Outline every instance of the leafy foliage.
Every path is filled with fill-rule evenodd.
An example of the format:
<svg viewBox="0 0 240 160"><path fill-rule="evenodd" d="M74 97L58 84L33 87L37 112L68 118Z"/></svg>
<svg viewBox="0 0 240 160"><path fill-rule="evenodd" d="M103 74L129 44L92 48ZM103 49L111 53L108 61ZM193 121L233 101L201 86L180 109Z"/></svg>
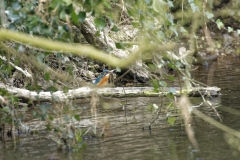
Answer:
<svg viewBox="0 0 240 160"><path fill-rule="evenodd" d="M99 1L95 0L22 0L5 0L7 20L7 28L13 30L27 33L33 36L37 35L51 39L65 42L82 43L82 37L81 28L87 18L94 17L94 24L97 29L95 36L99 36L104 32L117 32L121 31L121 24L125 24L130 25L138 31L137 37L131 38L145 45L166 46L163 54L160 48L151 48L147 53L143 53L138 57L150 59L147 66L154 91L158 92L171 85L174 81L178 80L180 84L187 81L186 87L190 87L197 84L191 78L189 69L192 64L187 58L189 52L185 52L181 55L172 48L173 51L169 52L166 44L177 43L183 39L188 39L190 43L183 47L189 47L191 52L194 52L194 43L197 38L196 33L203 28L207 27L209 22L213 23L218 30L223 30L231 33L235 31L239 34L240 29L226 23L222 17L215 15L214 9L220 7L213 1L192 0L184 1L162 0L103 0ZM20 83L25 83L22 87L38 91L44 90L52 92L59 90L59 88L66 91L71 87L79 86L78 82L68 87L68 83L64 83L65 87L58 85L59 80L48 72L49 68L55 71L66 72L75 80L79 77L89 81L91 80L90 74L83 75L81 68L94 72L99 69L95 65L94 61L80 57L76 57L70 54L63 54L58 51L51 52L37 48L33 48L19 42L6 41L4 44L7 48L13 48L20 56L13 54L12 50L1 49L1 55L5 55L13 64L23 67L29 67L32 72L34 81L27 83L20 77ZM79 128L74 125L67 127L63 124L80 121L80 116L74 113L74 105L69 106L64 104L66 110L52 107L45 103L36 104L33 116L40 118L48 122L46 128L62 134L56 141L64 145L68 141L75 146L83 141L81 138L84 132ZM5 104L0 110L3 115L1 118L1 123L11 124L14 119L24 119L24 115L17 114L18 108L13 106L18 104L19 100L10 95L5 90L0 90L1 96L5 96L11 103ZM1 81L8 81L11 77L15 78L16 69L1 59ZM132 45L116 40L115 45L117 49L128 50ZM175 90L169 87L167 98L173 101ZM157 113L160 107L156 104L148 105L153 113ZM238 9L240 5L238 0L232 0L232 9ZM61 124L52 123L56 117L63 119ZM175 118L171 117L167 120L172 126L175 122ZM239 21L238 14L228 13L237 21ZM40 85L43 80L52 85L44 86ZM169 74L169 71L175 71L177 77ZM31 58L24 60L24 55ZM54 101L58 101L57 97L53 97ZM39 65L34 69L33 64ZM44 69L39 69L42 64ZM64 110L66 114L61 114ZM191 58L195 56L191 54ZM12 116L13 111L15 116Z"/></svg>

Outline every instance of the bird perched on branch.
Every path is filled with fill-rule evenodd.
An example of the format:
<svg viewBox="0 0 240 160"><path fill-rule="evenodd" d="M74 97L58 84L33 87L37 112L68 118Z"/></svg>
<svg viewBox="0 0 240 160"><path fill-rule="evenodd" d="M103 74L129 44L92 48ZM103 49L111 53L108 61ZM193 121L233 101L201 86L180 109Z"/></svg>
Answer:
<svg viewBox="0 0 240 160"><path fill-rule="evenodd" d="M101 87L102 87L108 84L109 83L113 83L113 72L116 70L109 70L111 71L107 70L103 70L103 71L97 78L94 83L96 86Z"/></svg>

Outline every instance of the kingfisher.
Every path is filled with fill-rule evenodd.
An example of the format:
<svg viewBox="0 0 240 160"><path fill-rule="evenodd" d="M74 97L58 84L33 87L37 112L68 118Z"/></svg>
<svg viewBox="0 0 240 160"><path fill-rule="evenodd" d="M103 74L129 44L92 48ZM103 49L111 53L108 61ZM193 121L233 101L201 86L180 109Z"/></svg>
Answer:
<svg viewBox="0 0 240 160"><path fill-rule="evenodd" d="M108 82L112 83L113 81L113 77L112 72L113 74L114 70L110 70L110 71L105 69L104 71L103 69L103 71L97 78L94 83L97 87L102 87L106 85L107 83L108 85Z"/></svg>

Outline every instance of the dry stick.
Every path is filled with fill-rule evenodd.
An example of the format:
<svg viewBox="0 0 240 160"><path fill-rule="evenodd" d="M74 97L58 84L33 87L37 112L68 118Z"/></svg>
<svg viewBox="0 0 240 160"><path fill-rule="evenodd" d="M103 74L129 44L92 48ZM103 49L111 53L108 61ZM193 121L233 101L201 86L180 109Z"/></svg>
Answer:
<svg viewBox="0 0 240 160"><path fill-rule="evenodd" d="M207 106L213 109L216 114L219 118L222 123L222 118L221 117L216 109L217 108L215 108L207 101L206 100L200 91L198 91L202 98L205 104L207 104ZM192 83L196 86L198 85L193 82Z"/></svg>
<svg viewBox="0 0 240 160"><path fill-rule="evenodd" d="M71 53L77 55L87 56L96 60L98 60L110 66L115 66L124 67L128 66L138 59L138 55L143 52L145 52L151 49L158 48L164 48L164 46L159 46L152 44L147 45L142 45L140 46L138 51L135 52L128 57L128 59L121 59L108 55L103 52L96 49L94 47L81 45L64 43L59 41L54 41L49 39L36 36L31 36L23 33L17 32L12 31L4 29L0 29L0 41L3 41L7 39L9 40L13 40L19 43L36 47L43 48L49 50L56 51L64 53ZM176 46L171 43L167 44L165 44L165 48L167 47L169 49L168 47L172 48ZM108 60L111 59L111 61Z"/></svg>
<svg viewBox="0 0 240 160"><path fill-rule="evenodd" d="M161 96L162 94L161 107L156 118L149 124L149 130L151 134L151 126L156 120L157 119L159 118L161 111L162 106L163 108L163 104L164 98L163 100L164 95L162 93Z"/></svg>
<svg viewBox="0 0 240 160"><path fill-rule="evenodd" d="M61 41L55 41L37 36L31 36L27 34L22 33L8 30L4 29L0 29L0 41L4 41L6 39L13 40L24 45L38 47L47 50L55 51L63 53L71 53L75 55L81 56L86 56L102 62L110 66L126 67L130 65L138 59L139 59L139 54L146 52L150 50L155 51L162 52L173 49L176 45L176 44L171 43L167 43L160 45L152 44L143 42L139 45L139 49L132 54L126 59L121 59L105 53L93 47L89 46L81 45L72 43L72 44L60 42ZM108 60L111 59L111 61Z"/></svg>
<svg viewBox="0 0 240 160"><path fill-rule="evenodd" d="M131 69L128 69L128 70L114 81L115 84L117 82L122 78L129 72L130 72Z"/></svg>

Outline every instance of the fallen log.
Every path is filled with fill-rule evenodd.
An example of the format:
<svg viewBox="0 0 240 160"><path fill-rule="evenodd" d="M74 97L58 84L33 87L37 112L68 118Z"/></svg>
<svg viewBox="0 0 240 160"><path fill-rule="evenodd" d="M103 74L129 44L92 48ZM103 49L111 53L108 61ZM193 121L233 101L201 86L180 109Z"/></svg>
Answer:
<svg viewBox="0 0 240 160"><path fill-rule="evenodd" d="M30 91L25 89L18 88L6 85L2 83L0 83L0 89L5 89L8 93L13 95L23 100L42 101L52 101L63 102L74 99L79 99L83 98L90 97L92 92L96 92L99 96L108 97L114 97L118 98L123 97L155 97L163 95L168 95L166 94L170 93L176 96L180 96L182 94L186 94L190 96L201 96L201 94L205 96L219 96L220 94L220 88L216 87L198 87L186 90L180 90L180 88L179 87L161 88L159 92L154 92L154 88L152 87L126 87L104 88L99 88L83 87L72 90L68 90L67 92L60 91L52 92L41 91L41 92Z"/></svg>

